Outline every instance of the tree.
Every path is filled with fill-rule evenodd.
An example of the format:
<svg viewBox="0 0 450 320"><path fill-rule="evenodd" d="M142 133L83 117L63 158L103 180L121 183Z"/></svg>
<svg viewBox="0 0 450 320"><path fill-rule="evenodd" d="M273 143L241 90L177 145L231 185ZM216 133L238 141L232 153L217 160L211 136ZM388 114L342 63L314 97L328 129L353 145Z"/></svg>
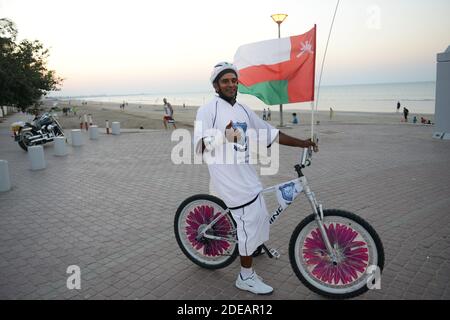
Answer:
<svg viewBox="0 0 450 320"><path fill-rule="evenodd" d="M40 99L50 91L57 91L62 83L63 79L56 76L55 71L47 69L47 59L50 53L39 40L34 41L24 40L17 42L17 29L15 25L11 20L5 19L0 19L0 106L8 105L17 107L24 111L31 107L38 108Z"/></svg>

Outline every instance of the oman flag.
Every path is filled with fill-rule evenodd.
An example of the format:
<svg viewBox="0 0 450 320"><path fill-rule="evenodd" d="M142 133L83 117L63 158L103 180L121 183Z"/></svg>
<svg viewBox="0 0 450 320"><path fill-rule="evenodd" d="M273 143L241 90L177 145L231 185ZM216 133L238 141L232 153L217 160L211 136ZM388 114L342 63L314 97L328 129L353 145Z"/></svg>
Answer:
<svg viewBox="0 0 450 320"><path fill-rule="evenodd" d="M299 102L314 101L316 39L316 25L314 28L302 35L264 41L248 44L239 47L234 57L234 63L239 70L239 92L256 96L261 100L268 105L272 105Z"/></svg>

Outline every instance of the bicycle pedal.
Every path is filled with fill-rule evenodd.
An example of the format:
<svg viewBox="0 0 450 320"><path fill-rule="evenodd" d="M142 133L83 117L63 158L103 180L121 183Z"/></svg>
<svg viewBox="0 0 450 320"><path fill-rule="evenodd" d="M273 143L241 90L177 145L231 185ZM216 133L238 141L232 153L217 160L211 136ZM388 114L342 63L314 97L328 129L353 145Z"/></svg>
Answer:
<svg viewBox="0 0 450 320"><path fill-rule="evenodd" d="M276 259L279 259L280 258L280 254L279 253L276 249L272 248L269 251L272 257Z"/></svg>
<svg viewBox="0 0 450 320"><path fill-rule="evenodd" d="M267 250L264 250L264 249L263 245L259 245L261 246L258 246L256 250L253 252L252 257L257 257L264 254Z"/></svg>

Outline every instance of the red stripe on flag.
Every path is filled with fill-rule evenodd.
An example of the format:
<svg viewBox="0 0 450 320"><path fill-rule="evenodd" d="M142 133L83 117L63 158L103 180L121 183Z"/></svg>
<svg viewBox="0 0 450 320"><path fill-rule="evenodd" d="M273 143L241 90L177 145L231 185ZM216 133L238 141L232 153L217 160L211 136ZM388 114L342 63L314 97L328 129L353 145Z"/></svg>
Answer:
<svg viewBox="0 0 450 320"><path fill-rule="evenodd" d="M270 81L283 80L283 75L281 70L285 69L282 64L287 64L290 62L288 61L282 63L270 65L261 65L248 67L243 69L239 70L239 82L246 86L251 86L258 83Z"/></svg>

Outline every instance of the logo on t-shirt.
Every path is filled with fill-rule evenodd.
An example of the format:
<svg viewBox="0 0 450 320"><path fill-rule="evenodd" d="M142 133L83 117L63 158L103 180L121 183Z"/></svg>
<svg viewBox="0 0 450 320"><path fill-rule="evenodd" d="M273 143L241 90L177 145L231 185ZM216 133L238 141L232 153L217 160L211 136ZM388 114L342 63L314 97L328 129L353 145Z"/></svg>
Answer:
<svg viewBox="0 0 450 320"><path fill-rule="evenodd" d="M232 128L236 130L234 131L239 131L239 138L235 144L234 143L234 148L236 151L240 151L242 152L247 150L247 138L246 134L247 128L247 123L245 122L238 122L234 123L234 121L232 124Z"/></svg>

